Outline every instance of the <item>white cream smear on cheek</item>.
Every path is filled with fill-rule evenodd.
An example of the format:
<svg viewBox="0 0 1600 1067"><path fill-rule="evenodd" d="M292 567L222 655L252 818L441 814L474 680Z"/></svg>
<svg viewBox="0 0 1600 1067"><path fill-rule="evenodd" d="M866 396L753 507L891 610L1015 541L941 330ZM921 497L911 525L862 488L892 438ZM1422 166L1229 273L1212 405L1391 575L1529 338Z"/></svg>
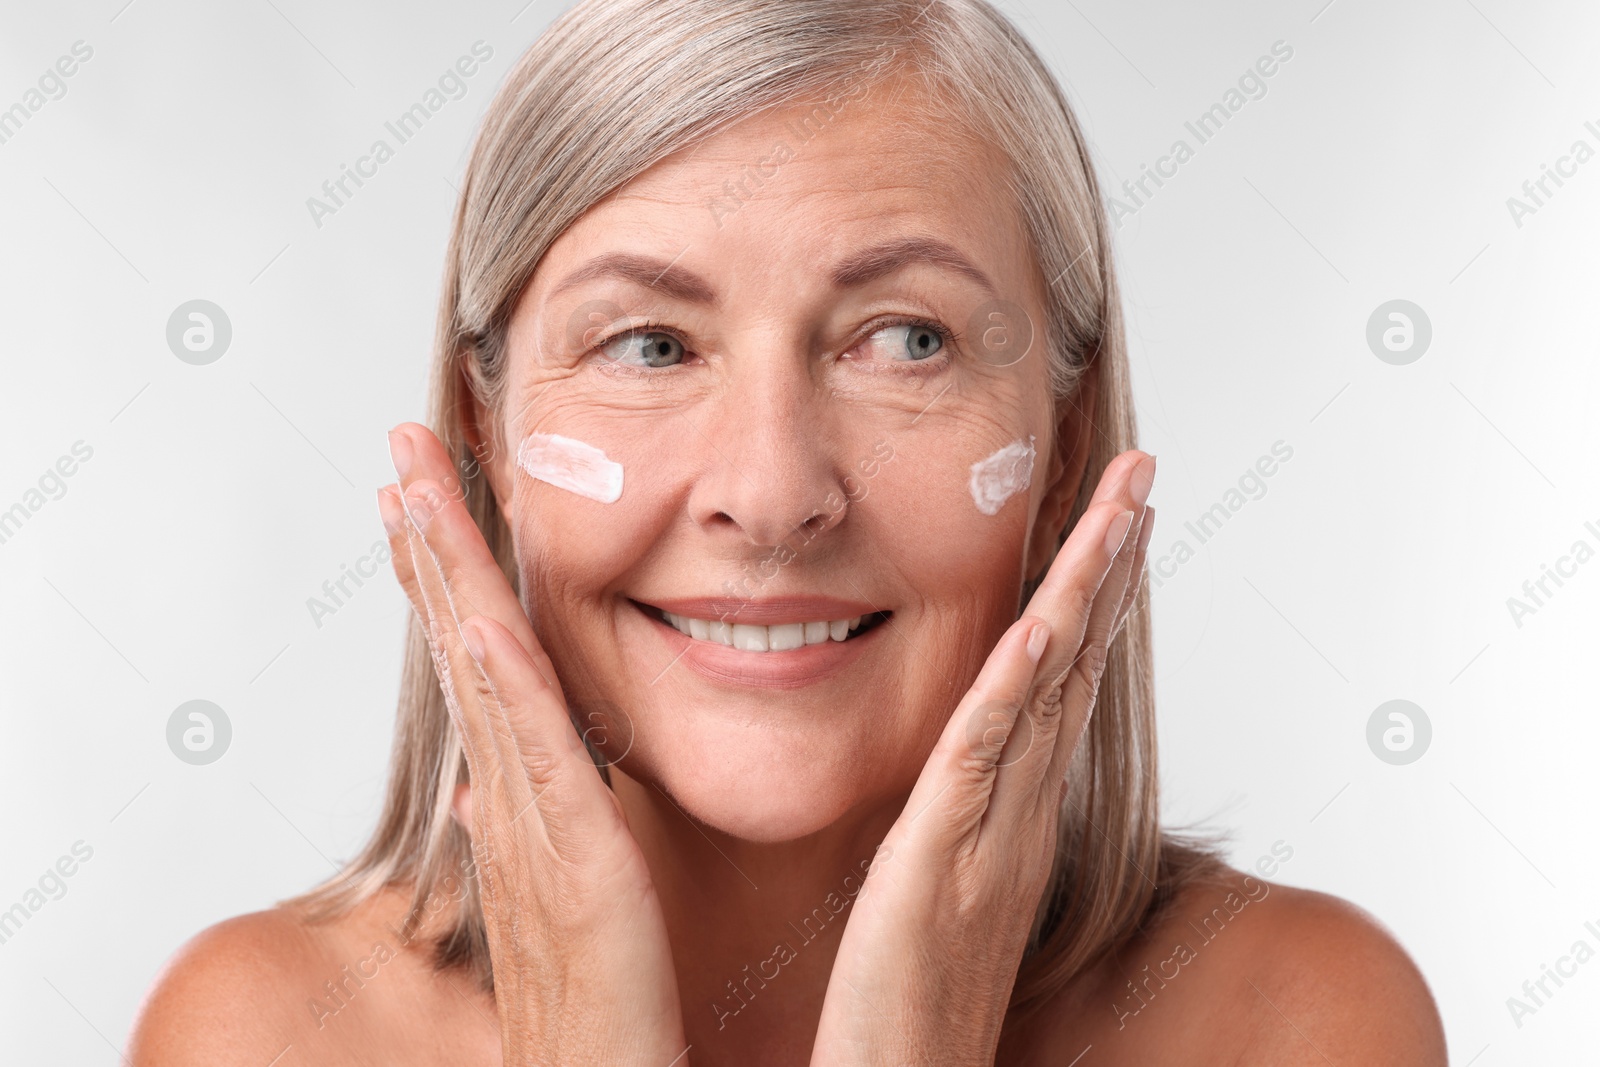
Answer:
<svg viewBox="0 0 1600 1067"><path fill-rule="evenodd" d="M620 497L623 486L623 468L600 449L579 440L554 434L532 433L522 440L518 452L518 465L535 479L602 503L615 503Z"/></svg>
<svg viewBox="0 0 1600 1067"><path fill-rule="evenodd" d="M1035 457L1034 438L1031 434L1026 442L1019 440L1000 449L988 457L973 464L970 469L969 487L974 503L981 513L992 516L998 513L1007 500L1030 487Z"/></svg>

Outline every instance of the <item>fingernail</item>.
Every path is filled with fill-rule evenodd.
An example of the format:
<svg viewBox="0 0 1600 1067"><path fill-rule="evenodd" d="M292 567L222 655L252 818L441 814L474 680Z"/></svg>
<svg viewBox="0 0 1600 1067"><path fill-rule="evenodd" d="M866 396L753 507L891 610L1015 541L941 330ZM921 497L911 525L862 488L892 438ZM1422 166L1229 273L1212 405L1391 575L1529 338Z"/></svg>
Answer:
<svg viewBox="0 0 1600 1067"><path fill-rule="evenodd" d="M1157 459L1152 455L1140 462L1131 475L1129 487L1135 506L1142 509L1147 502L1156 473Z"/></svg>
<svg viewBox="0 0 1600 1067"><path fill-rule="evenodd" d="M462 623L460 630L464 645L473 659L481 665L485 652L483 638L473 620L468 620Z"/></svg>
<svg viewBox="0 0 1600 1067"><path fill-rule="evenodd" d="M1126 538L1134 516L1134 512L1130 510L1123 512L1112 520L1107 532L1105 543L1105 547L1107 555L1114 558L1120 550Z"/></svg>
<svg viewBox="0 0 1600 1067"><path fill-rule="evenodd" d="M378 490L378 507L382 523L387 534L393 536L400 530L403 523L403 511L394 486L385 486Z"/></svg>
<svg viewBox="0 0 1600 1067"><path fill-rule="evenodd" d="M1036 665L1041 659L1047 645L1051 632L1050 624L1042 621L1036 624L1027 641L1026 650L1031 662Z"/></svg>
<svg viewBox="0 0 1600 1067"><path fill-rule="evenodd" d="M407 434L396 431L390 431L388 435L392 461L398 477L405 479L411 467L413 459L413 446Z"/></svg>

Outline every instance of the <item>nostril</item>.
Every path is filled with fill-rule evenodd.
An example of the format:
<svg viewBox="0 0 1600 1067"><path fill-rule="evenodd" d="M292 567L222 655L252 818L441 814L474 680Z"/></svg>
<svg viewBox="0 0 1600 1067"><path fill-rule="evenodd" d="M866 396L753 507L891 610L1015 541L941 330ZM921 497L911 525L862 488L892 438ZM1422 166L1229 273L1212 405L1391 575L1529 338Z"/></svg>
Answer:
<svg viewBox="0 0 1600 1067"><path fill-rule="evenodd" d="M801 524L801 528L805 532L814 534L820 532L827 524L827 516L823 513L819 512L806 520Z"/></svg>

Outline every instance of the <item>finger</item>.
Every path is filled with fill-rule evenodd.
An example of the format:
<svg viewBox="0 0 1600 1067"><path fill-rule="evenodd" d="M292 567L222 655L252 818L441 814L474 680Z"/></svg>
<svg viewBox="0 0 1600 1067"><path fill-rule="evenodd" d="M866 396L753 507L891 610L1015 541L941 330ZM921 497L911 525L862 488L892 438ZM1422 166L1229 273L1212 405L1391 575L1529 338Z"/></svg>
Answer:
<svg viewBox="0 0 1600 1067"><path fill-rule="evenodd" d="M1147 505L1142 516L1137 534L1136 551L1133 560L1130 575L1112 635L1112 641L1116 638L1130 619L1140 591L1144 583L1148 547L1154 530L1157 509L1152 505Z"/></svg>
<svg viewBox="0 0 1600 1067"><path fill-rule="evenodd" d="M406 504L422 528L439 531L427 534L458 604L471 605L461 617L482 613L507 627L538 661L543 655L526 615L464 503L464 491L444 447L429 429L407 422L390 433L390 446L402 493L408 493L413 486L428 483L436 488L423 500L430 510L428 516L414 514L415 503Z"/></svg>
<svg viewBox="0 0 1600 1067"><path fill-rule="evenodd" d="M1119 614L1126 591L1126 580L1143 530L1139 528L1155 475L1156 458L1136 450L1121 454L1102 477L1091 510L1097 507L1131 511L1132 534L1116 547L1103 581L1109 595L1109 615L1100 615L1108 635ZM1051 620L1056 634L1038 673L1047 688L1057 683L1083 652L1082 634L1086 632L1095 604L1083 584L1074 584L1066 572L1058 578L1054 565L1028 605L1027 612ZM1083 627L1064 627L1052 615L1052 610L1064 610L1076 620L1080 615L1085 621ZM1063 638L1076 633L1080 640L1069 645ZM1103 591L1097 588L1091 596L1098 597Z"/></svg>
<svg viewBox="0 0 1600 1067"><path fill-rule="evenodd" d="M1029 694L1037 662L1051 633L1048 622L1026 615L1015 622L1001 638L943 730L918 779L905 808L903 830L947 842L955 840L977 829L987 808L997 765L1007 756L1013 728ZM937 815L927 816L937 804Z"/></svg>
<svg viewBox="0 0 1600 1067"><path fill-rule="evenodd" d="M1064 641L1077 648L1097 592L1111 564L1116 549L1126 537L1131 514L1112 502L1092 506L1080 521L1053 563L1045 583L1058 591L1054 599L1035 596L1028 612L1008 629L953 714L923 770L906 809L908 819L921 820L923 811L937 804L941 816L928 822L955 835L976 828L991 805L998 774L1003 781L1012 764L1023 760L1039 732L1035 717L1022 718L1048 649ZM1047 615L1035 607L1055 606L1064 596L1078 605L1074 610Z"/></svg>
<svg viewBox="0 0 1600 1067"><path fill-rule="evenodd" d="M1047 773L1063 724L1063 717L1080 718L1085 712L1064 702L1062 679L1075 670L1096 610L1121 603L1123 589L1116 571L1118 561L1133 539L1130 535L1136 513L1114 498L1091 506L1060 551L1043 585L1030 602L1025 616L1045 619L1051 626L1050 640L1029 680L1030 685L1016 729L1018 747L1026 735L1027 748L1003 759L996 781L992 806L1000 819L1015 819L1035 810L1041 781Z"/></svg>
<svg viewBox="0 0 1600 1067"><path fill-rule="evenodd" d="M432 617L419 579L413 556L413 542L416 532L405 511L398 485L390 485L379 490L378 499L380 514L389 540L392 568L415 613L430 653L449 715L461 740L469 775L481 782L489 774L493 746L479 728L481 717L475 717L471 724L463 720L461 703L456 693L456 682L440 641L437 624ZM479 738L476 742L468 742L469 733Z"/></svg>
<svg viewBox="0 0 1600 1067"><path fill-rule="evenodd" d="M1041 738L1050 757L1042 778L1043 789L1037 794L1042 803L1053 805L1059 801L1059 789L1048 786L1061 782L1092 714L1109 655L1110 644L1122 617L1122 607L1129 587L1133 585L1133 565L1138 549L1138 535L1130 528L1112 563L1101 592L1090 613L1079 652L1061 675L1041 672L1042 689L1035 693L1037 703L1058 705L1061 713L1051 716Z"/></svg>
<svg viewBox="0 0 1600 1067"><path fill-rule="evenodd" d="M472 615L483 615L503 625L519 640L550 683L560 688L554 668L533 631L524 610L463 501L448 493L444 486L430 479L415 479L405 488L401 502L440 576L457 622Z"/></svg>
<svg viewBox="0 0 1600 1067"><path fill-rule="evenodd" d="M461 623L462 644L478 669L479 697L490 716L502 719L501 735L513 739L515 760L523 771L530 790L525 802L535 806L553 846L563 850L617 825L619 814L572 724L560 693L550 685L517 639L502 624L482 616L472 616Z"/></svg>
<svg viewBox="0 0 1600 1067"><path fill-rule="evenodd" d="M413 516L427 522L432 512L426 502L416 505L409 504L402 495L399 537L402 543L396 553L405 555L405 562L397 565L397 574L408 576L413 598L450 716L460 737L472 780L484 783L500 760L499 748L472 681L477 669L463 649L457 619L439 573L437 564ZM413 486L412 492L426 495L427 489Z"/></svg>
<svg viewBox="0 0 1600 1067"><path fill-rule="evenodd" d="M406 518L397 483L380 488L377 495L380 515L388 540L391 566L401 587L418 618L425 621L428 615L417 581L412 561L409 537L406 527Z"/></svg>
<svg viewBox="0 0 1600 1067"><path fill-rule="evenodd" d="M1136 471L1144 460L1155 458L1139 450L1131 450L1114 457L1104 470L1090 503L1100 503L1110 500L1124 498L1124 494L1131 495L1131 485Z"/></svg>
<svg viewBox="0 0 1600 1067"><path fill-rule="evenodd" d="M476 527L459 502L448 499L434 482L414 481L404 494L413 568L427 615L441 681L448 685L457 708L456 719L465 746L478 763L468 768L481 783L486 775L503 782L520 815L555 779L552 764L586 772L578 789L605 790L572 724L550 662L535 641L535 656L501 623L473 610L451 582L448 543L471 537L483 544ZM488 629L517 645L521 656L511 661L531 670L550 698L529 705L504 699L472 648L476 631ZM478 626L470 634L466 619L477 618ZM517 687L525 693L533 690L526 682Z"/></svg>

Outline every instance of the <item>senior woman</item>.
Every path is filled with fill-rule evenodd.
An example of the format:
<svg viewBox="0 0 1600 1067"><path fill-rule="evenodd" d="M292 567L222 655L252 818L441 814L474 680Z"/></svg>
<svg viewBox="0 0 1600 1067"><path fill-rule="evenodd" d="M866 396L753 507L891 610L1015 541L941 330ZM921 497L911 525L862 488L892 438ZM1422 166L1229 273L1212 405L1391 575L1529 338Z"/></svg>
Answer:
<svg viewBox="0 0 1600 1067"><path fill-rule="evenodd" d="M473 150L449 248L434 363L431 429L406 423L389 437L398 481L378 494L397 574L415 608L388 795L373 840L338 876L300 899L208 929L176 955L146 1001L130 1055L137 1064L1052 1064L1442 1064L1444 1042L1428 988L1398 945L1367 915L1333 898L1265 883L1158 825L1149 629L1142 575L1156 458L1135 450L1124 340L1105 218L1083 138L1055 81L1015 29L983 0L586 0L557 21L522 58L491 106Z"/></svg>

